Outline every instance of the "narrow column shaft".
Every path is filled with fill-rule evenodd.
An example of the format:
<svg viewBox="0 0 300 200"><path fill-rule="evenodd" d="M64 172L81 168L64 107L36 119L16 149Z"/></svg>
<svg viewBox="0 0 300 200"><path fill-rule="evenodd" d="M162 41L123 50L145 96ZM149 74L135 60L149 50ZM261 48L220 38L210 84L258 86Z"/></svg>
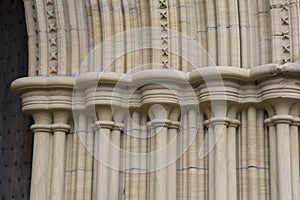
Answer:
<svg viewBox="0 0 300 200"><path fill-rule="evenodd" d="M70 126L69 125L59 124L53 124L52 127L54 133L53 146L53 154L52 169L51 190L51 200L63 200L64 198L64 186L65 180L64 182L65 172L65 146L66 132L68 132L70 128Z"/></svg>
<svg viewBox="0 0 300 200"><path fill-rule="evenodd" d="M119 186L118 188L119 182L119 177L120 157L120 153L121 132L121 128L123 127L116 126L112 131L111 136L111 140L112 144L110 148L110 156L111 160L110 165L112 169L111 170L111 180L109 189L110 189L109 195L109 199L118 199L119 197Z"/></svg>
<svg viewBox="0 0 300 200"><path fill-rule="evenodd" d="M207 162L207 157L209 156L204 156L204 154L206 151L207 144L205 141L205 135L204 122L204 118L203 113L200 113L198 120L199 125L198 126L197 140L198 158L198 183L198 199L208 199L208 195L207 188L208 188L207 183L208 185L207 176L208 169Z"/></svg>
<svg viewBox="0 0 300 200"><path fill-rule="evenodd" d="M258 109L257 112L256 130L257 140L257 159L258 167L259 167L257 171L258 179L258 188L261 189L258 193L258 199L261 200L265 200L265 196L269 196L269 192L266 188L268 187L267 182L269 179L267 176L268 169L267 160L268 154L267 154L265 146L266 146L265 139L266 139L265 135L264 124L264 112L262 109Z"/></svg>
<svg viewBox="0 0 300 200"><path fill-rule="evenodd" d="M239 123L239 121L237 120L231 120L231 121L228 128L227 139L227 160L228 184L228 199L233 200L237 200L237 179L236 170L237 166L236 161L236 128L238 127Z"/></svg>
<svg viewBox="0 0 300 200"><path fill-rule="evenodd" d="M108 154L109 156L109 147L110 143L109 142L111 130L114 124L113 122L109 121L99 121L95 124L100 127L99 128L97 133L98 135L98 146L99 144L97 155L96 153L97 170L97 178L96 176L97 182L97 198L95 199L108 200L109 198L109 185L111 178L109 175L108 161L109 159Z"/></svg>
<svg viewBox="0 0 300 200"><path fill-rule="evenodd" d="M98 191L97 190L98 184L97 180L98 174L98 157L99 141L98 127L97 127L93 125L94 133L94 139L93 156L93 166L92 183L92 199L97 199L97 195Z"/></svg>
<svg viewBox="0 0 300 200"><path fill-rule="evenodd" d="M177 193L178 186L177 181L177 168L178 148L178 132L180 125L179 119L180 115L180 111L179 109L175 109L170 112L169 119L171 120L168 132L168 144L167 153L168 165L169 163L167 170L167 193L168 199L176 199L178 198Z"/></svg>
<svg viewBox="0 0 300 200"><path fill-rule="evenodd" d="M168 199L176 199L177 189L177 181L176 177L177 175L176 166L177 148L176 150L177 144L176 136L177 134L177 128L175 127L170 127L168 135L168 159L172 159L171 164L168 167L167 171L168 175L167 178L167 185ZM174 158L176 159L173 160L173 157Z"/></svg>
<svg viewBox="0 0 300 200"><path fill-rule="evenodd" d="M156 167L155 178L155 199L167 199L167 166L163 166L162 164L166 162L167 158L167 152L165 148L166 148L168 135L168 131L167 127L161 126L154 124L156 128L156 150L155 163Z"/></svg>
<svg viewBox="0 0 300 200"><path fill-rule="evenodd" d="M278 188L279 200L293 199L292 198L291 177L291 168L290 147L290 124L292 120L292 117L288 115L277 115L273 117L272 118L273 123L274 122L276 126L277 136L277 150L278 182Z"/></svg>
<svg viewBox="0 0 300 200"><path fill-rule="evenodd" d="M271 196L271 200L277 200L278 198L278 190L277 186L278 182L277 173L277 146L276 129L275 125L271 122L271 119L266 119L265 122L269 128L269 136L270 162L270 181L271 193L270 191Z"/></svg>
<svg viewBox="0 0 300 200"><path fill-rule="evenodd" d="M125 154L125 173L126 171L124 178L124 188L125 192L124 196L125 200L130 199L130 190L131 186L130 184L131 176L132 162L131 144L131 136L130 134L132 122L131 124L131 117L129 116L127 116L125 122L126 120L126 131L124 137L124 148L126 153Z"/></svg>
<svg viewBox="0 0 300 200"><path fill-rule="evenodd" d="M51 130L51 126L46 124L36 124L32 126L31 127L31 128L34 132L34 143L33 152L32 171L31 184L30 199L33 200L39 200L41 199L46 200L48 199L49 187L50 180L49 179L50 172L49 171L49 154L50 144Z"/></svg>
<svg viewBox="0 0 300 200"><path fill-rule="evenodd" d="M188 200L188 185L189 187L188 182L189 182L188 177L188 136L188 114L187 112L183 114L182 119L182 135L181 150L182 154L181 159L181 172L182 176L181 183L182 181L181 193L182 197L181 195L182 200Z"/></svg>
<svg viewBox="0 0 300 200"><path fill-rule="evenodd" d="M239 147L240 151L239 158L239 167L238 165L239 173L239 196L243 196L248 197L248 191L249 187L248 178L248 170L244 170L242 169L247 169L248 163L248 156L247 152L248 140L247 135L248 137L247 126L248 125L247 118L247 111L246 109L241 112L241 125L239 138Z"/></svg>
<svg viewBox="0 0 300 200"><path fill-rule="evenodd" d="M141 130L140 147L141 159L139 160L141 168L143 171L142 170L140 174L139 185L139 199L142 200L146 200L147 198L147 174L149 166L148 167L147 152L148 152L147 149L148 148L147 141L147 124L146 126L147 121L147 117L146 115L142 115L141 118Z"/></svg>
<svg viewBox="0 0 300 200"><path fill-rule="evenodd" d="M227 150L227 131L226 122L225 118L212 118L211 121L212 124L214 129L215 143L214 151L215 155L215 199L218 200L224 200L228 199L227 194L228 190L227 183Z"/></svg>
<svg viewBox="0 0 300 200"><path fill-rule="evenodd" d="M97 199L105 200L108 199L108 182L109 184L108 170L107 166L105 166L102 162L101 164L101 160L97 160L98 164L97 169L98 173L97 182ZM108 154L108 150L107 145L104 144L104 141L101 141L101 139L99 139L99 147L98 151L99 155L98 159L102 159L100 157L106 154L107 156ZM98 134L109 135L110 131L109 129L99 129L99 131ZM99 133L99 132L101 132L103 133Z"/></svg>
<svg viewBox="0 0 300 200"><path fill-rule="evenodd" d="M213 128L209 121L210 120L207 120L204 122L207 127L207 131L206 135L208 135L208 145L207 150L209 153L208 161L208 165L209 171L208 170L209 182L208 188L209 190L209 200L215 200L215 148L213 148L214 146L215 139L215 135L213 132Z"/></svg>
<svg viewBox="0 0 300 200"><path fill-rule="evenodd" d="M197 200L198 187L197 182L197 170L198 172L197 165L198 156L197 141L196 139L198 127L197 126L198 116L196 110L192 109L188 111L188 129L187 133L189 149L188 152L188 170L187 168L188 176L188 199L193 200Z"/></svg>
<svg viewBox="0 0 300 200"><path fill-rule="evenodd" d="M86 117L82 114L78 116L77 127L77 131L75 128L75 133L73 133L78 135L78 140L77 142L78 146L76 158L76 171L77 169L76 176L76 186L75 193L76 199L84 199L85 181L86 165L86 151L87 145L86 147L87 127L87 122Z"/></svg>
<svg viewBox="0 0 300 200"><path fill-rule="evenodd" d="M139 185L140 171L140 167L139 163L140 157L139 153L140 149L139 140L140 142L140 115L137 111L132 113L131 125L130 136L131 134L130 141L130 151L132 155L131 158L131 164L130 175L131 173L130 182L130 199L137 199L139 195Z"/></svg>
<svg viewBox="0 0 300 200"><path fill-rule="evenodd" d="M147 187L149 188L148 191L149 191L147 197L148 195L147 199L151 200L155 200L155 169L155 152L154 154L156 147L156 140L154 136L155 131L151 124L151 123L148 122L147 125L149 127L148 130L148 135L152 136L148 139L149 144L148 142L149 161L148 160L150 172L148 176L149 181L148 182L149 186Z"/></svg>
<svg viewBox="0 0 300 200"><path fill-rule="evenodd" d="M257 200L258 198L258 188L257 167L258 166L257 159L257 141L256 122L257 124L256 115L256 108L254 107L250 107L247 111L247 120L248 124L247 125L248 131L248 135L247 139L248 139L247 143L248 149L247 148L248 163L248 167L247 165L248 171L248 185L249 183L248 192L248 196L249 200Z"/></svg>
<svg viewBox="0 0 300 200"><path fill-rule="evenodd" d="M93 120L90 118L88 118L87 121L87 126L86 143L85 145L86 149L85 164L86 170L85 177L84 194L84 198L87 199L92 199L93 181L93 159L94 153L93 155L94 141L94 136L92 128L93 126Z"/></svg>
<svg viewBox="0 0 300 200"><path fill-rule="evenodd" d="M292 194L293 200L300 199L300 193L299 188L300 190L299 169L299 135L298 128L300 124L300 118L297 117L296 119L295 117L291 127L290 139L291 143L290 148L291 146L290 152L291 150L291 168L292 186Z"/></svg>

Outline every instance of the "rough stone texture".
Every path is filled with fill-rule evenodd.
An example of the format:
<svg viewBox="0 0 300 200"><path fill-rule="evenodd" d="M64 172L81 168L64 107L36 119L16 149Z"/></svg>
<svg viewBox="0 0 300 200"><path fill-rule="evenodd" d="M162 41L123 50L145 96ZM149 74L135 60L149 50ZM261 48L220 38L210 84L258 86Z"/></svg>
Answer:
<svg viewBox="0 0 300 200"><path fill-rule="evenodd" d="M30 132L29 127L32 122L31 118L22 114L21 110L20 99L16 94L11 91L10 86L11 82L17 78L27 76L28 72L28 63L27 36L23 1L19 0L1 0L0 3L0 92L0 177L0 199L6 200L11 199L29 199L31 171L32 147L33 136L31 130Z"/></svg>

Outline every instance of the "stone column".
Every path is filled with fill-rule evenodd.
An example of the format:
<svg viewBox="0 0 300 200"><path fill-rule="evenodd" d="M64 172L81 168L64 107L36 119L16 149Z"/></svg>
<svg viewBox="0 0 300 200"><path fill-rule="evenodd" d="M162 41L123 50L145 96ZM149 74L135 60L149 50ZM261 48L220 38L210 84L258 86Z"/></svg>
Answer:
<svg viewBox="0 0 300 200"><path fill-rule="evenodd" d="M291 146L290 137L290 126L293 121L293 116L289 115L291 106L293 102L289 102L288 100L280 100L272 102L274 107L276 111L276 115L271 118L273 123L276 127L277 145L277 152L278 186L278 195L279 193L278 199L281 200L292 199L292 190L291 179L292 181L291 172L291 156L290 158L291 153L290 144Z"/></svg>
<svg viewBox="0 0 300 200"><path fill-rule="evenodd" d="M147 199L151 200L155 200L155 171L152 169L155 169L155 154L151 152L155 152L156 148L156 138L154 137L155 133L155 130L151 123L151 121L149 122L147 122L148 132L147 134L149 135L148 144L148 151L149 153L148 164L150 171L149 176L148 174L149 182L149 187L147 197Z"/></svg>
<svg viewBox="0 0 300 200"><path fill-rule="evenodd" d="M189 187L188 178L188 149L184 149L188 146L188 112L187 108L183 108L185 109L182 109L181 123L181 139L179 145L178 145L180 149L181 154L182 154L179 161L180 163L181 177L180 182L180 188L181 192L180 197L181 195L182 200L187 200L188 198L188 185Z"/></svg>
<svg viewBox="0 0 300 200"><path fill-rule="evenodd" d="M52 171L51 186L51 190L50 199L53 200L62 200L64 199L65 169L65 149L66 133L70 130L70 126L67 124L69 120L69 113L67 112L54 112L53 114L54 122L51 126L53 133L53 152Z"/></svg>
<svg viewBox="0 0 300 200"><path fill-rule="evenodd" d="M293 199L300 199L300 191L299 168L299 133L300 119L299 117L295 117L291 125L291 131L290 136L291 146L290 144L291 150L290 148L291 154L291 161L292 185L292 193Z"/></svg>
<svg viewBox="0 0 300 200"><path fill-rule="evenodd" d="M272 117L272 120L276 127L277 141L277 152L278 180L278 184L279 200L292 199L291 177L291 168L290 161L291 163L290 154L290 126L293 120L292 116L288 115L277 115Z"/></svg>
<svg viewBox="0 0 300 200"><path fill-rule="evenodd" d="M175 109L170 112L170 117L171 123L169 127L168 134L168 147L167 151L168 157L168 161L172 161L171 162L167 169L168 176L167 179L167 193L168 199L176 199L177 195L177 168L176 164L177 158L177 137L178 131L180 124L178 120L180 114L180 110L179 109Z"/></svg>
<svg viewBox="0 0 300 200"><path fill-rule="evenodd" d="M34 120L35 124L31 126L34 132L34 144L32 168L31 195L30 198L34 200L64 199L65 195L65 140L66 134L70 128L68 124L72 108L72 94L74 83L74 79L70 77L30 77L18 79L12 83L12 89L22 96L22 110L26 113L32 115Z"/></svg>
<svg viewBox="0 0 300 200"><path fill-rule="evenodd" d="M96 156L94 161L97 162L95 166L95 170L96 172L94 177L96 180L96 185L94 186L94 190L96 190L96 198L94 199L108 200L109 198L109 184L106 184L110 181L109 172L110 170L108 164L109 156L108 158L109 153L110 137L111 131L114 126L114 122L112 120L112 115L111 111L109 107L103 106L104 107L99 107L97 110L98 121L95 122L95 126L97 127L97 130L95 134L97 135L96 140L98 140L95 145L98 145L94 148L96 148L95 156Z"/></svg>
<svg viewBox="0 0 300 200"><path fill-rule="evenodd" d="M155 164L156 168L155 177L155 199L168 199L167 196L167 184L168 186L167 179L167 166L163 166L163 168L159 168L159 166L167 160L167 150L163 148L165 148L167 144L168 134L168 125L164 123L166 122L164 121L156 120L152 120L152 125L154 126L156 133L156 149ZM159 151L162 150L162 152Z"/></svg>
<svg viewBox="0 0 300 200"><path fill-rule="evenodd" d="M139 197L139 182L141 169L139 164L140 158L140 146L139 142L140 138L140 115L137 111L133 111L131 115L130 122L131 123L129 136L130 138L130 155L131 153L130 160L130 188L130 199L138 199Z"/></svg>
<svg viewBox="0 0 300 200"><path fill-rule="evenodd" d="M167 194L167 176L168 174L166 162L167 160L167 149L165 149L168 142L168 128L170 124L170 123L169 119L168 121L169 109L161 105L154 105L150 108L150 112L151 124L153 126L155 133L155 153L154 151L155 157L155 199L168 199Z"/></svg>
<svg viewBox="0 0 300 200"><path fill-rule="evenodd" d="M227 166L228 180L227 185L228 183L228 199L233 200L237 200L237 177L236 170L237 166L236 161L236 133L237 128L240 124L240 121L236 119L231 119L228 125L227 136Z"/></svg>
<svg viewBox="0 0 300 200"><path fill-rule="evenodd" d="M140 146L140 153L144 155L141 156L142 159L138 160L140 161L140 166L143 166L142 170L144 170L140 173L139 192L139 199L143 200L147 199L147 193L148 187L147 189L148 182L147 180L149 167L148 164L148 149L147 140L148 142L147 127L147 116L146 114L142 114L141 117L141 123L140 127L141 131Z"/></svg>
<svg viewBox="0 0 300 200"><path fill-rule="evenodd" d="M214 152L214 163L215 169L214 167L215 191L215 200L226 200L228 199L227 195L228 191L227 177L228 179L227 170L227 127L229 119L228 118L220 117L214 117L210 119L210 122L213 128L213 132L215 141Z"/></svg>
<svg viewBox="0 0 300 200"><path fill-rule="evenodd" d="M52 121L52 117L51 113L44 111L38 111L32 114L33 118L34 118L35 124L30 127L34 133L34 144L33 151L32 172L31 183L30 200L38 200L42 199L46 200L49 199L48 195L50 191L50 176L49 167L51 156L49 152L50 148L51 133L52 133L51 127Z"/></svg>
<svg viewBox="0 0 300 200"><path fill-rule="evenodd" d="M208 157L208 194L209 200L215 200L215 172L214 174L215 168L215 162L214 158L215 153L214 144L215 140L215 136L213 132L213 128L210 122L210 120L205 120L204 122L205 130L206 137L208 137L208 142L207 146L203 152L204 152L202 156L204 157L206 151L207 151ZM209 116L206 116L210 119L211 117L211 112L209 111L204 112Z"/></svg>
<svg viewBox="0 0 300 200"><path fill-rule="evenodd" d="M277 167L277 143L276 132L276 128L273 122L272 122L271 118L269 118L265 120L265 124L269 127L269 142L270 160L270 181L271 193L270 191L271 196L271 200L277 200L278 198L278 189L277 184L278 186Z"/></svg>
<svg viewBox="0 0 300 200"><path fill-rule="evenodd" d="M77 124L77 131L76 128L74 134L77 135L75 144L79 147L77 147L76 163L76 167L75 169L77 170L76 175L76 181L75 198L78 199L84 199L85 191L85 187L88 188L88 187L84 185L87 185L85 178L87 172L87 168L86 155L88 153L87 148L88 150L87 135L89 134L87 128L88 124L87 121L87 117L85 113L83 112L78 115L77 119L73 120L75 121L73 122Z"/></svg>
<svg viewBox="0 0 300 200"><path fill-rule="evenodd" d="M257 131L256 127L257 123L257 115L256 108L252 106L247 109L247 144L247 158L248 164L247 162L248 168L248 197L250 200L254 200L258 199L258 178L257 169L256 169L258 165L257 156Z"/></svg>
<svg viewBox="0 0 300 200"><path fill-rule="evenodd" d="M111 179L110 184L109 199L118 199L119 195L119 175L120 171L118 167L122 167L120 165L120 156L121 150L120 152L121 139L121 135L123 131L124 125L119 123L114 125L111 135L111 140L113 147L114 148L109 150L111 151L109 152L111 160L110 163L111 167L113 167L111 170Z"/></svg>
<svg viewBox="0 0 300 200"><path fill-rule="evenodd" d="M125 128L126 130L124 136L124 149L125 153L123 157L125 166L124 182L123 195L125 200L129 200L131 199L131 195L130 190L131 192L131 186L130 184L131 180L132 162L131 143L131 134L130 136L131 130L132 121L130 115L127 115L125 118Z"/></svg>
<svg viewBox="0 0 300 200"><path fill-rule="evenodd" d="M111 177L109 176L109 172L110 170L107 162L109 158L105 156L109 156L109 142L111 131L115 124L111 121L97 121L95 124L98 129L95 133L99 136L95 138L98 140L96 144L98 145L95 160L93 161L97 162L95 170L97 172L94 177L96 180L96 187L93 188L96 189L96 199L107 200L109 199L109 186L108 182L110 182Z"/></svg>
<svg viewBox="0 0 300 200"><path fill-rule="evenodd" d="M177 168L176 163L177 159L175 159L168 167L167 171L168 175L167 180L167 185L168 199L176 199L177 193ZM169 128L168 138L168 142L169 144L172 143L172 144L168 146L168 159L172 159L175 157L177 157L177 136L179 125L173 122Z"/></svg>
<svg viewBox="0 0 300 200"><path fill-rule="evenodd" d="M197 178L198 172L197 174L198 169L197 168L198 152L196 136L197 136L198 129L197 124L198 126L198 119L199 113L197 113L197 111L193 109L189 109L187 113L188 113L188 121L187 138L189 146L189 148L187 152L188 154L188 169L186 170L188 175L187 177L188 181L188 199L193 200L197 200L198 187L197 184Z"/></svg>

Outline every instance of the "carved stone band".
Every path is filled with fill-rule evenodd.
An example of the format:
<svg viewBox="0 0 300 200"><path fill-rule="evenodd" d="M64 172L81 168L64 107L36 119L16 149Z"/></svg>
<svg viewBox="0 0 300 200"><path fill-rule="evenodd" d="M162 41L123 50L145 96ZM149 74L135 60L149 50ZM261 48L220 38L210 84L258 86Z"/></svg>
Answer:
<svg viewBox="0 0 300 200"><path fill-rule="evenodd" d="M275 125L280 123L287 124L292 124L294 118L292 117L294 116L288 115L276 115L271 118L272 121Z"/></svg>
<svg viewBox="0 0 300 200"><path fill-rule="evenodd" d="M115 123L111 121L96 121L95 124L94 128L95 127L97 129L103 129L101 128L106 129L110 129L110 130L114 128L115 127Z"/></svg>
<svg viewBox="0 0 300 200"><path fill-rule="evenodd" d="M66 133L70 131L70 125L64 124L35 124L30 127L35 133L40 132L46 132L50 133L55 132L62 132Z"/></svg>

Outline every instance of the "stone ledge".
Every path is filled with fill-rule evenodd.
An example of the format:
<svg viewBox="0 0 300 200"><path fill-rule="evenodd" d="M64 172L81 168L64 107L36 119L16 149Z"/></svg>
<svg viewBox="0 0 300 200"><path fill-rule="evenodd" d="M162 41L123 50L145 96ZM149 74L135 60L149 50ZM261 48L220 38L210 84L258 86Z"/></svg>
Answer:
<svg viewBox="0 0 300 200"><path fill-rule="evenodd" d="M172 70L148 70L131 74L120 74L111 72L107 73L88 73L81 75L76 78L60 76L50 77L31 77L21 78L13 82L11 86L14 91L20 95L22 99L23 111L28 112L35 110L58 110L86 109L95 105L115 105L119 107L129 107L138 108L151 106L155 102L166 104L185 106L200 104L204 104L213 100L223 100L241 105L256 103L264 103L272 99L284 98L295 99L300 99L300 83L299 85L300 64L288 64L284 65L268 64L270 65L259 66L252 69L246 69L222 66L201 68L196 71L188 73Z"/></svg>

